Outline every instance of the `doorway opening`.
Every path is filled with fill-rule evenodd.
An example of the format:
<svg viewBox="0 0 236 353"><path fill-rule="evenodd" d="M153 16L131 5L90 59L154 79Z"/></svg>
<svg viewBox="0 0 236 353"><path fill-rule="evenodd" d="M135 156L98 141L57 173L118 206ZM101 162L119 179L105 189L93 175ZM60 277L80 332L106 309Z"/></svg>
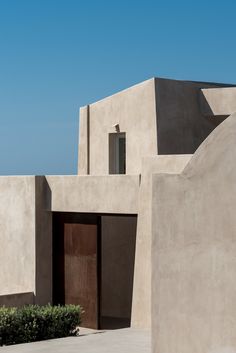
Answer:
<svg viewBox="0 0 236 353"><path fill-rule="evenodd" d="M112 329L126 327L130 327L132 301L134 266L136 235L137 215L118 215L96 214L53 212L53 303L62 305L67 304L77 304L82 306L85 312L83 316L82 326L91 328Z"/></svg>

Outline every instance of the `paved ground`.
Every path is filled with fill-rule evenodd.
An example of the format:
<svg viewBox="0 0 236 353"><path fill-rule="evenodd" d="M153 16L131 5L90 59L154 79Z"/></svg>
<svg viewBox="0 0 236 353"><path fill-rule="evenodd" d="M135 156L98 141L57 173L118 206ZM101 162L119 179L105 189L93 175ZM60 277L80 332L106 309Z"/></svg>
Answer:
<svg viewBox="0 0 236 353"><path fill-rule="evenodd" d="M149 331L127 328L129 329L123 329L107 331L97 331L81 329L80 336L57 339L32 343L0 347L0 353L30 353L28 352L37 353L114 353L151 353L150 335Z"/></svg>

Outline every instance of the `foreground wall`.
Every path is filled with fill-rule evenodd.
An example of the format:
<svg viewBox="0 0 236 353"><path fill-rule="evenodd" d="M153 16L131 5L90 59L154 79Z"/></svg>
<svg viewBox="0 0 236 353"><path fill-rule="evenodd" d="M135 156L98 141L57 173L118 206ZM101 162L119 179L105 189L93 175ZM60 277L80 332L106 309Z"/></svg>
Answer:
<svg viewBox="0 0 236 353"><path fill-rule="evenodd" d="M236 113L219 126L200 147L182 173L174 175L159 174L153 177L152 250L152 323L153 353L217 353L234 352L236 348L236 307L235 303L236 293L236 219L235 215L236 203Z"/></svg>
<svg viewBox="0 0 236 353"><path fill-rule="evenodd" d="M10 297L4 298L5 295L11 295L19 293L25 293L25 297L21 295L20 302L24 302L26 296L28 300L33 301L35 290L35 177L0 177L0 241L1 245L0 250L0 304L10 303L11 299L18 300L17 298Z"/></svg>
<svg viewBox="0 0 236 353"><path fill-rule="evenodd" d="M51 234L50 193L45 177L25 176L16 176L14 177L0 177L0 240L1 244L0 251L0 305L20 305L32 303L42 304L46 304L52 300L52 257Z"/></svg>
<svg viewBox="0 0 236 353"><path fill-rule="evenodd" d="M152 195L151 182L153 173L174 173L181 172L191 157L190 155L178 155L174 156L155 156L147 158L143 160L139 198L139 203L137 229L135 263L133 293L132 314L132 327L137 328L150 328L151 324L151 226L152 214L151 209Z"/></svg>

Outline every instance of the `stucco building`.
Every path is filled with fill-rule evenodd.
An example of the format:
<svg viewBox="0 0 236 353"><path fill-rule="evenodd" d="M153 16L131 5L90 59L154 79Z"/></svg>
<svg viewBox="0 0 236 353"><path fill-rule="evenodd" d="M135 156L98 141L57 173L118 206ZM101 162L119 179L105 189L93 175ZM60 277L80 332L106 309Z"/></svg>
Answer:
<svg viewBox="0 0 236 353"><path fill-rule="evenodd" d="M82 305L86 312L84 324L90 327L129 327L152 328L153 350L157 353L203 353L227 347L236 348L236 256L236 220L234 215L236 203L236 115L236 86L212 83L180 81L154 78L80 109L80 129L78 175L68 176L22 176L0 177L0 236L2 245L0 249L0 304L19 305L26 303L77 303Z"/></svg>

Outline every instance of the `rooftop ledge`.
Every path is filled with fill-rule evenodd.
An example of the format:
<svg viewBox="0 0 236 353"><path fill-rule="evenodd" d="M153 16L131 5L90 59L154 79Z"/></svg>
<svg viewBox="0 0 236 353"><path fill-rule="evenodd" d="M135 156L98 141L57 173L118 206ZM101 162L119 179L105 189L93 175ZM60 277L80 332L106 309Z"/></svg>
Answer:
<svg viewBox="0 0 236 353"><path fill-rule="evenodd" d="M201 111L204 116L228 116L236 112L236 87L223 87L221 88L209 88L200 90L200 103Z"/></svg>

